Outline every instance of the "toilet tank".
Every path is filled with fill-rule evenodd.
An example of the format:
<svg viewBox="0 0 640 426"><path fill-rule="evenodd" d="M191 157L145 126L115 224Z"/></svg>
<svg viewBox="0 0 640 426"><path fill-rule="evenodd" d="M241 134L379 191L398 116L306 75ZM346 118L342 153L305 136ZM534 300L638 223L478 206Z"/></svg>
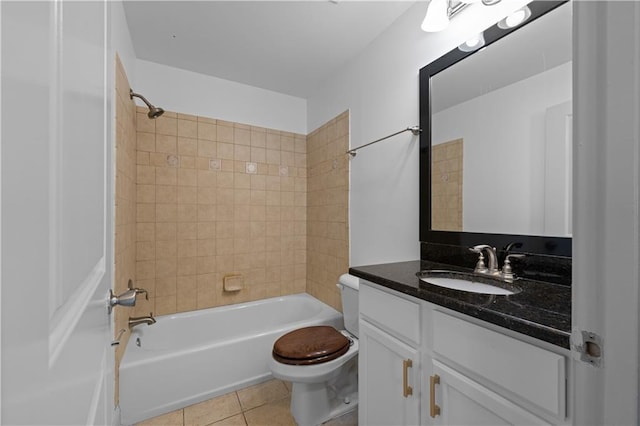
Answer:
<svg viewBox="0 0 640 426"><path fill-rule="evenodd" d="M342 274L337 285L341 292L343 314L345 329L356 337L359 337L358 327L359 315L359 302L358 298L359 286L359 280L357 277L347 274Z"/></svg>

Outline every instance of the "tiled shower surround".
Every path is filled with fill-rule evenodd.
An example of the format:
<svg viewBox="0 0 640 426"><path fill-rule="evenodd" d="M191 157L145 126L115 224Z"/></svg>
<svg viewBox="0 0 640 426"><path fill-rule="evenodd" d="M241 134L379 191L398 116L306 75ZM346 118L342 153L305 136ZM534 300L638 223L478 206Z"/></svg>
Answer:
<svg viewBox="0 0 640 426"><path fill-rule="evenodd" d="M349 162L347 153L349 142L349 113L345 112L309 134L307 139L308 161L307 254L307 292L317 298L341 311L341 296L336 284L340 275L347 272L349 266L348 219Z"/></svg>
<svg viewBox="0 0 640 426"><path fill-rule="evenodd" d="M136 285L149 291L149 301L139 296L134 315L163 315L307 291L339 309L339 299L334 289L339 275L348 269L348 254L346 234L347 178L336 179L338 174L348 175L344 151L339 156L337 127L341 124L340 138L348 141L348 115L333 120L323 127L332 128L330 132L319 130L307 136L196 116L169 112L154 121L146 118L146 108L137 107L137 189ZM224 276L242 275L244 288L236 292L224 291ZM309 269L323 271L317 279L308 280ZM316 133L326 134L323 138L313 137ZM336 214L335 219L328 219L328 213ZM333 168L334 158L340 167ZM341 229L329 223L341 224ZM321 208L325 213L315 214Z"/></svg>
<svg viewBox="0 0 640 426"><path fill-rule="evenodd" d="M148 119L146 108L136 106L129 96L130 88L124 68L116 57L115 240L115 276L113 290L116 295L127 290L127 282L131 279L135 286L148 290L149 300L139 294L135 309L115 307L115 334L128 329L127 319L133 316L170 314L306 291L341 311L340 294L336 286L339 276L348 271L348 167L349 115L346 111L307 136L168 111L156 120ZM223 278L228 275L241 275L244 288L237 292L224 292ZM118 400L118 368L130 335L125 331L116 347L116 404Z"/></svg>

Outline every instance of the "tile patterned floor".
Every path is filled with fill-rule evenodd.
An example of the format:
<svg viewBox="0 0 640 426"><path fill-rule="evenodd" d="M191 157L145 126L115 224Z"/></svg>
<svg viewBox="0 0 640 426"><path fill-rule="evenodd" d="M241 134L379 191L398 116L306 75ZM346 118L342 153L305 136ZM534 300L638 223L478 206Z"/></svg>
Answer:
<svg viewBox="0 0 640 426"><path fill-rule="evenodd" d="M291 393L290 384L275 379L223 395L219 397L177 410L167 414L147 420L136 425L140 426L252 426L296 425L289 409ZM357 410L323 424L327 426L354 426L358 425L357 416Z"/></svg>

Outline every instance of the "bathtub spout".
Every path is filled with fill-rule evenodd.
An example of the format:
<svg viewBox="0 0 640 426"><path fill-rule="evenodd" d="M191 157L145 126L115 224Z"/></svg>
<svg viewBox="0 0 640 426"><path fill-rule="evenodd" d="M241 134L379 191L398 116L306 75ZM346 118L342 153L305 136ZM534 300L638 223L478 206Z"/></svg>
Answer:
<svg viewBox="0 0 640 426"><path fill-rule="evenodd" d="M128 321L128 324L130 328L132 328L138 325L143 324L151 325L155 323L156 323L156 321L151 312L149 316L137 317L130 317Z"/></svg>

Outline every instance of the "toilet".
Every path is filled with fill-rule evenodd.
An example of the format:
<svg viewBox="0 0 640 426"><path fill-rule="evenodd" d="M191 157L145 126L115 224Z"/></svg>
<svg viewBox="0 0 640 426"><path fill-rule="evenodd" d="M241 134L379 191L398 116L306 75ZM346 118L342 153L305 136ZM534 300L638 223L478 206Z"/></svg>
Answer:
<svg viewBox="0 0 640 426"><path fill-rule="evenodd" d="M337 285L341 292L345 330L338 330L329 326L316 326L300 328L281 336L274 344L269 366L273 376L292 383L291 412L297 424L303 426L317 425L356 409L358 400L357 366L358 344L358 294L359 282L358 278L348 274L342 274Z"/></svg>

